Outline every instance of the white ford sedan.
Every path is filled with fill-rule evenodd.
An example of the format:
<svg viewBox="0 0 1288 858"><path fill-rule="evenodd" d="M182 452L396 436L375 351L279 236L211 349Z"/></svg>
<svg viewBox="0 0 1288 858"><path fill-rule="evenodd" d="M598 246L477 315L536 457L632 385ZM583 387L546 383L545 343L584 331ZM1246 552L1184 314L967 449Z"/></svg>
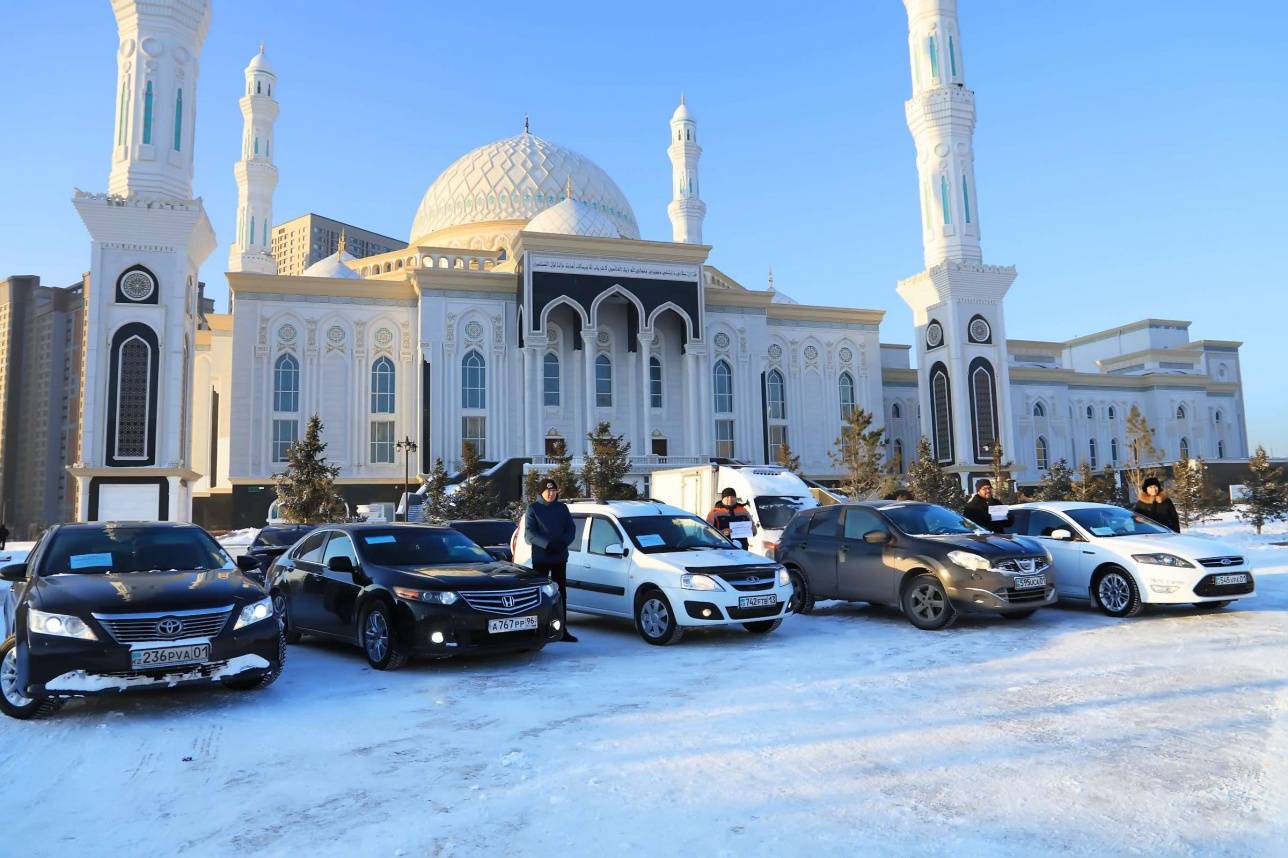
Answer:
<svg viewBox="0 0 1288 858"><path fill-rule="evenodd" d="M1245 557L1233 547L1210 538L1175 533L1149 519L1117 506L1075 502L1039 502L1012 507L1013 521L1007 532L1038 538L1051 555L1058 599L1091 603L1113 617L1131 617L1140 612L1144 604L1192 604L1205 609L1220 609L1236 599L1255 595L1255 580Z"/></svg>

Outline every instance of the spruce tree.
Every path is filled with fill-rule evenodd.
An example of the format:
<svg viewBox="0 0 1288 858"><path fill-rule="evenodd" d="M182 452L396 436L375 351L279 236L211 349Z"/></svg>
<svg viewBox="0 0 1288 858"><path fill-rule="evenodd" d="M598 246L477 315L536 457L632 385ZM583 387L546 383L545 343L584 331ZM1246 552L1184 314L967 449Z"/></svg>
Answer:
<svg viewBox="0 0 1288 858"><path fill-rule="evenodd" d="M436 459L426 481L425 488L425 498L422 508L422 520L428 523L439 524L447 522L453 518L451 499L446 493L448 475L441 457Z"/></svg>
<svg viewBox="0 0 1288 858"><path fill-rule="evenodd" d="M282 473L275 475L276 495L282 520L293 523L316 524L342 521L345 516L345 503L335 490L334 481L340 470L338 466L329 465L324 454L327 444L321 440L322 424L318 416L314 415L308 421L304 438L288 447L286 467Z"/></svg>
<svg viewBox="0 0 1288 858"><path fill-rule="evenodd" d="M462 462L461 479L451 497L451 513L454 518L470 520L495 517L503 512L496 490L491 479L483 475L482 464L472 443L466 442L462 451Z"/></svg>
<svg viewBox="0 0 1288 858"><path fill-rule="evenodd" d="M587 434L591 452L585 458L582 474L582 480L588 493L593 497L600 500L616 499L623 494L622 480L630 469L630 457L631 445L623 435L613 435L609 422L600 422L592 433Z"/></svg>
<svg viewBox="0 0 1288 858"><path fill-rule="evenodd" d="M890 475L886 473L883 463L885 452L883 429L871 429L873 416L862 408L852 408L849 413L835 442L836 451L828 453L833 462L842 472L839 488L852 500L860 500L875 496L879 497L892 487Z"/></svg>
<svg viewBox="0 0 1288 858"><path fill-rule="evenodd" d="M560 498L575 498L581 496L582 492L578 477L572 465L573 457L568 451L563 440L557 440L555 444L554 454L550 457L554 464L554 468L549 472L548 476L556 481L559 488Z"/></svg>
<svg viewBox="0 0 1288 858"><path fill-rule="evenodd" d="M1015 502L1016 496L1013 490L1011 474L1012 463L1004 460L1004 450L1000 441L995 440L991 458L991 479L994 496L999 504L1010 504Z"/></svg>
<svg viewBox="0 0 1288 858"><path fill-rule="evenodd" d="M915 458L908 467L906 474L906 483L908 489L916 500L937 504L958 511L965 501L959 478L953 474L944 472L934 456L929 440L923 436L918 441Z"/></svg>
<svg viewBox="0 0 1288 858"><path fill-rule="evenodd" d="M1154 433L1147 420L1137 406L1133 405L1129 412L1126 423L1128 457L1125 469L1129 489L1140 495L1142 482L1151 476L1161 477L1157 467L1161 462L1161 453L1154 444Z"/></svg>
<svg viewBox="0 0 1288 858"><path fill-rule="evenodd" d="M1263 525L1288 518L1288 487L1284 483L1283 469L1272 465L1263 446L1259 445L1249 461L1249 476L1245 484L1245 493L1241 501L1240 519L1254 526L1258 535L1262 533Z"/></svg>
<svg viewBox="0 0 1288 858"><path fill-rule="evenodd" d="M1036 499L1040 501L1063 501L1072 499L1074 491L1073 471L1066 460L1061 459L1050 466L1037 488Z"/></svg>
<svg viewBox="0 0 1288 858"><path fill-rule="evenodd" d="M786 470L799 476L801 469L800 457L792 452L791 448L785 436L779 448L776 464Z"/></svg>

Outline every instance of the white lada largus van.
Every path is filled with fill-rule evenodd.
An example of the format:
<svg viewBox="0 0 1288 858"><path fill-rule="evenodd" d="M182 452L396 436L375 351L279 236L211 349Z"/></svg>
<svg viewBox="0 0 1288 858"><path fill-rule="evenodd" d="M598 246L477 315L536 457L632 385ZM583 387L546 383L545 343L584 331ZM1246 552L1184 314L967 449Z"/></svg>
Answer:
<svg viewBox="0 0 1288 858"><path fill-rule="evenodd" d="M777 628L786 614L793 590L784 567L737 547L698 517L679 508L649 501L570 502L570 510L577 527L567 566L567 608L575 612L633 619L638 632L649 644L664 645L679 641L687 627L740 624L751 633L765 634ZM526 543L522 522L511 541L516 564L531 566L531 546Z"/></svg>

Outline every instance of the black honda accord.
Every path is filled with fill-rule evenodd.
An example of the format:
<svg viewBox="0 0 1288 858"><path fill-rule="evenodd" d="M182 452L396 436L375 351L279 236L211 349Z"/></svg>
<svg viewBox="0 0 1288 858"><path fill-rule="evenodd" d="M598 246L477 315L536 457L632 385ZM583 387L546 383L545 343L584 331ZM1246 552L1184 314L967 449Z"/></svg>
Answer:
<svg viewBox="0 0 1288 858"><path fill-rule="evenodd" d="M22 719L55 712L66 698L145 687L216 681L236 690L263 688L276 679L285 660L285 639L264 588L242 574L253 560L234 561L202 528L181 523L98 523L58 525L46 531L26 562L0 567L0 577L12 584L4 605L8 637L0 647L0 707L6 715Z"/></svg>
<svg viewBox="0 0 1288 858"><path fill-rule="evenodd" d="M403 666L409 657L441 658L469 652L490 652L538 649L562 636L558 588L545 577L495 559L466 536L450 528L411 524L352 524L321 527L281 557L269 569L267 587L292 643L305 633L360 645L372 667L385 671Z"/></svg>

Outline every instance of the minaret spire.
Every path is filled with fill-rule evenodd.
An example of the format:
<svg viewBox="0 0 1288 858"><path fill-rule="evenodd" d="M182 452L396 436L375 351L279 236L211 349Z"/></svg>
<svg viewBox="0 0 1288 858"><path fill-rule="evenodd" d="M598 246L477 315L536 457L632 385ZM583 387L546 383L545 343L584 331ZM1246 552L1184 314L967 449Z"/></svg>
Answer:
<svg viewBox="0 0 1288 858"><path fill-rule="evenodd" d="M265 55L264 45L261 40L258 51L245 69L245 94L239 102L244 120L242 157L233 167L238 186L238 203L236 237L229 254L229 272L245 271L276 275L277 269L271 246L272 198L278 178L272 155L274 139L274 124L280 110L273 91L277 83L275 72Z"/></svg>
<svg viewBox="0 0 1288 858"><path fill-rule="evenodd" d="M673 168L673 196L667 210L673 227L673 242L702 244L702 225L707 209L699 194L699 178L698 165L702 150L697 141L696 119L686 106L685 97L681 92L680 101L670 121L670 144L667 151Z"/></svg>

